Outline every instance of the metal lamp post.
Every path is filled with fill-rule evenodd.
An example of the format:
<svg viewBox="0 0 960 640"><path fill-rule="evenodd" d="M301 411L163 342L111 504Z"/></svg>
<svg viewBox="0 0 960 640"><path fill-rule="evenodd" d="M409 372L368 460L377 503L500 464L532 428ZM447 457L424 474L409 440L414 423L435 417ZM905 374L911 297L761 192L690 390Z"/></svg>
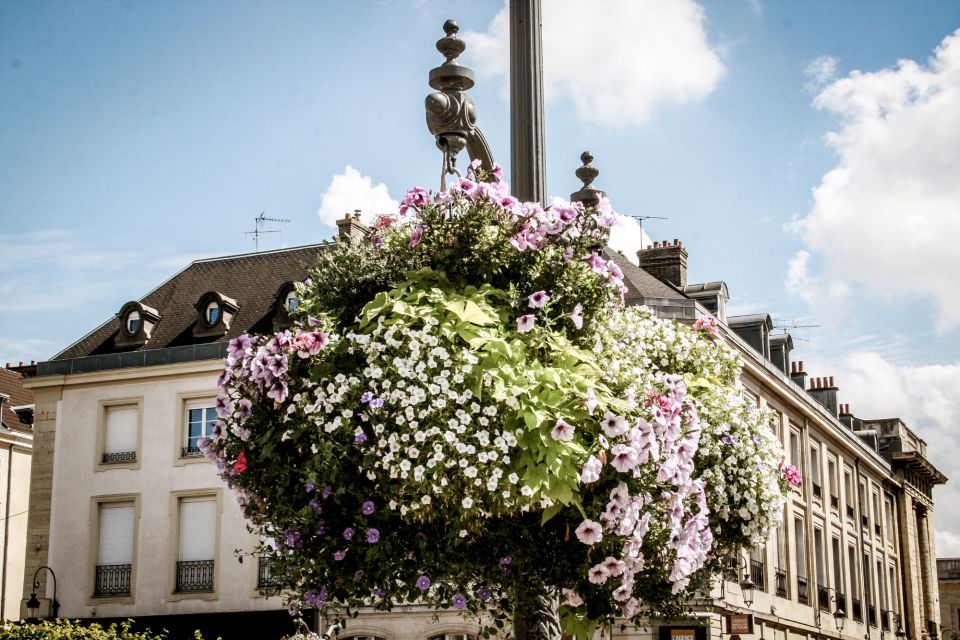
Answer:
<svg viewBox="0 0 960 640"><path fill-rule="evenodd" d="M59 607L60 606L56 596L57 587L55 572L48 566L45 565L38 568L35 573L32 584L33 588L31 595L26 604L28 615L27 620L35 623L38 619L39 609L41 604L37 596L37 591L40 587L39 574L42 570L46 569L50 574L53 580L53 598L51 604L50 618L57 619Z"/></svg>
<svg viewBox="0 0 960 640"><path fill-rule="evenodd" d="M836 603L832 615L837 632L842 633L844 627L847 614L843 608L839 594L835 588L831 587L823 588L830 594L828 602ZM819 605L815 609L816 624L819 628L821 624L821 611Z"/></svg>

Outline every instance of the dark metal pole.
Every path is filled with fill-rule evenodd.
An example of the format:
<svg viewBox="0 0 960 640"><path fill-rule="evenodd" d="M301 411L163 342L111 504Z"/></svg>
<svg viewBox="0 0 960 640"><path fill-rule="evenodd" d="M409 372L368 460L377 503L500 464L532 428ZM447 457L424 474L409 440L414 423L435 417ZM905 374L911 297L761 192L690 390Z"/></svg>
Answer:
<svg viewBox="0 0 960 640"><path fill-rule="evenodd" d="M538 201L546 205L546 181L544 131L542 48L541 29L541 0L510 0L509 7L510 14L511 156L511 182L514 195L522 201Z"/></svg>

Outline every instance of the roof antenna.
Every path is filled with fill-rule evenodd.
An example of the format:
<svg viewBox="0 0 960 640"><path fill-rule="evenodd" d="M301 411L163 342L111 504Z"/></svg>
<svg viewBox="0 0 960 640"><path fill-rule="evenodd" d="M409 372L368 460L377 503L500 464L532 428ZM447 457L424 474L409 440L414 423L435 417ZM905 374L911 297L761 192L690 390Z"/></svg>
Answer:
<svg viewBox="0 0 960 640"><path fill-rule="evenodd" d="M289 223L291 219L283 219L267 217L265 215L265 209L254 219L255 223L255 230L245 234L253 237L255 244L255 251L259 252L259 237L264 234L271 233L281 233L279 229L265 229L263 228L267 222L285 223Z"/></svg>
<svg viewBox="0 0 960 640"><path fill-rule="evenodd" d="M648 215L646 216L637 215L621 214L627 217L632 218L637 220L639 224L640 231L641 243L643 242L643 221L649 219L666 220L670 218L665 217ZM646 247L641 246L641 250Z"/></svg>

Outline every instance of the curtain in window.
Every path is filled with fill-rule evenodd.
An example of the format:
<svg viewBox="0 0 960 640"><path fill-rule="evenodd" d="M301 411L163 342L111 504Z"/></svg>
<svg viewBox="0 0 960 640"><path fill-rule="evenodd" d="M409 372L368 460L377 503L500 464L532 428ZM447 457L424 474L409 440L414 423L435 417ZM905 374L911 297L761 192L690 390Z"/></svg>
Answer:
<svg viewBox="0 0 960 640"><path fill-rule="evenodd" d="M213 560L215 556L216 518L217 499L181 501L180 506L179 561Z"/></svg>
<svg viewBox="0 0 960 640"><path fill-rule="evenodd" d="M98 565L123 565L132 564L133 548L134 516L134 507L130 505L101 505L100 510Z"/></svg>
<svg viewBox="0 0 960 640"><path fill-rule="evenodd" d="M139 409L135 406L126 406L124 407L108 407L106 415L106 431L104 453L116 453L137 451L137 431L139 415Z"/></svg>

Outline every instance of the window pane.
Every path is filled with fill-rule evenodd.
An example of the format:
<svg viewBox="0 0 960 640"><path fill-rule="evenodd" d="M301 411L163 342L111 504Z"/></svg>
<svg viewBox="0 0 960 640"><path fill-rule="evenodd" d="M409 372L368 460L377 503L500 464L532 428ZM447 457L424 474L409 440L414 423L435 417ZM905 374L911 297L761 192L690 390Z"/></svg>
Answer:
<svg viewBox="0 0 960 640"><path fill-rule="evenodd" d="M132 564L134 509L133 505L101 505L100 510L99 545L98 565Z"/></svg>
<svg viewBox="0 0 960 640"><path fill-rule="evenodd" d="M216 409L212 407L206 409L206 418L204 431L204 435L209 437L211 435L213 423L218 419Z"/></svg>

